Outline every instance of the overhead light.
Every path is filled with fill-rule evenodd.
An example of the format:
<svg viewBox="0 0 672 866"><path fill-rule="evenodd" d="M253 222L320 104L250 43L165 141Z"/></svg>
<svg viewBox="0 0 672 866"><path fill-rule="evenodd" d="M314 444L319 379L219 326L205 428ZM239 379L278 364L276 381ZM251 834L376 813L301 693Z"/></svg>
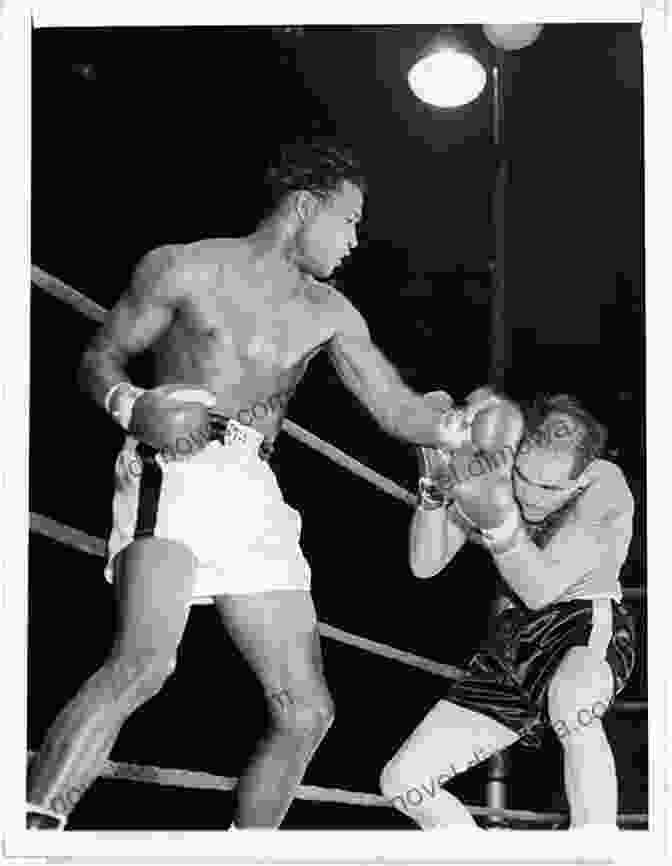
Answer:
<svg viewBox="0 0 672 866"><path fill-rule="evenodd" d="M532 44L540 35L543 25L536 23L520 22L511 24L483 24L482 27L486 37L494 46L508 51L519 50Z"/></svg>
<svg viewBox="0 0 672 866"><path fill-rule="evenodd" d="M408 79L411 90L422 101L436 107L448 108L466 105L478 97L486 85L487 75L484 67L470 52L464 43L451 30L442 32L430 44L409 71Z"/></svg>

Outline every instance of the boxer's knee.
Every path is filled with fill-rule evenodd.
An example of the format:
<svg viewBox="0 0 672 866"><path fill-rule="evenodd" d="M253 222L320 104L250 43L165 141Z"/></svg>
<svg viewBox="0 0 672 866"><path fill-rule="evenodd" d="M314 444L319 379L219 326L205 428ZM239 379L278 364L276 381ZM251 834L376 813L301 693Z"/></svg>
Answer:
<svg viewBox="0 0 672 866"><path fill-rule="evenodd" d="M379 785L382 794L397 808L406 809L409 805L418 807L426 795L434 795L441 786L451 778L449 774L444 773L442 779L421 772L412 759L402 750L395 755L385 766L380 774Z"/></svg>
<svg viewBox="0 0 672 866"><path fill-rule="evenodd" d="M592 731L601 732L602 724L601 720L609 705L613 691L613 678L608 664L604 659L597 656L587 647L574 647L567 654L560 665L550 684L548 694L548 713L553 729L563 745L580 737L586 738L592 736Z"/></svg>
<svg viewBox="0 0 672 866"><path fill-rule="evenodd" d="M380 791L392 806L406 813L431 809L433 801L438 797L445 800L446 793L441 786L453 779L453 774L449 772L441 772L433 774L422 774L418 772L418 768L413 766L411 761L404 758L403 754L398 754L390 760L383 769L379 778Z"/></svg>
<svg viewBox="0 0 672 866"><path fill-rule="evenodd" d="M405 795L409 788L418 780L411 780L409 774L406 769L403 759L400 759L399 755L395 755L384 767L380 774L379 781L380 790L383 795L390 803L398 808L405 809Z"/></svg>
<svg viewBox="0 0 672 866"><path fill-rule="evenodd" d="M313 743L321 740L334 722L335 714L334 702L328 692L322 692L311 695L299 694L286 687L271 694L269 700L272 728L277 732L290 736L300 742Z"/></svg>
<svg viewBox="0 0 672 866"><path fill-rule="evenodd" d="M169 677L174 672L176 665L175 656L151 650L122 654L107 660L102 670L116 702L126 704L129 710L134 710L155 696L162 688Z"/></svg>

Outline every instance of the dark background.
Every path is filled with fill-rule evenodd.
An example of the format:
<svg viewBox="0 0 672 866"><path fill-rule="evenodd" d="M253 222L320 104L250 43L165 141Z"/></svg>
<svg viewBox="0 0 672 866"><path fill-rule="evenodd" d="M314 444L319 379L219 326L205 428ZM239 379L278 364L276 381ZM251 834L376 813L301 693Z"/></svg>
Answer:
<svg viewBox="0 0 672 866"><path fill-rule="evenodd" d="M438 29L428 26L39 30L33 36L32 201L32 261L109 308L116 301L139 257L154 245L250 232L267 202L261 174L280 142L311 133L333 134L352 145L366 167L369 190L359 248L336 281L367 318L375 339L413 387L422 391L443 387L458 400L489 376L494 239L490 207L498 155L492 140L490 90L461 110L435 110L417 101L404 79L416 53ZM505 145L512 172L507 197L506 390L519 400L542 390L574 393L610 427L609 455L622 465L637 501L636 532L622 577L625 586L644 585L643 502L643 363L642 63L639 25L547 25L536 44L505 57ZM407 566L408 508L285 435L273 460L287 499L304 513L303 546L312 564L314 597L323 622L448 663L460 664L484 633L496 577L486 554L470 548L433 581L414 581ZM37 288L32 297L31 509L103 538L109 530L113 456L122 438L102 413L76 389L75 367L94 326ZM115 759L237 775L263 724L263 700L210 608L196 608L190 617L177 671L160 694L126 725L111 757ZM36 748L57 711L104 659L113 629L114 609L100 560L30 536L29 745ZM324 640L326 673L337 704L337 721L307 772L306 783L374 792L380 770L446 685L414 669ZM337 380L325 359L318 356L290 407L290 418L411 490L416 480L413 449L383 436ZM231 795L100 780L72 815L71 828L220 828L230 821ZM549 736L543 754L515 747L509 806L565 810L559 745ZM621 781L620 811L647 812L646 715L611 714L607 722ZM412 824L391 810L294 802L284 827L407 828ZM644 607L634 603L641 634L640 661L623 698L646 698ZM450 784L471 803L484 803L485 769L479 768ZM486 61L493 51L476 25L459 30Z"/></svg>

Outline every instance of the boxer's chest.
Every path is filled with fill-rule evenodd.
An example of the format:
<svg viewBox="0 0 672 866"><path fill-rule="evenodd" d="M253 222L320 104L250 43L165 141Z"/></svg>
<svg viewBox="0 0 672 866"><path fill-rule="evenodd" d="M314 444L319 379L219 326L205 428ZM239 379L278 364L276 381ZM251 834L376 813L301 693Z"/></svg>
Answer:
<svg viewBox="0 0 672 866"><path fill-rule="evenodd" d="M323 298L301 291L299 287L290 297L278 297L268 293L267 287L248 284L236 292L211 292L196 301L190 312L192 327L203 350L222 359L227 355L244 366L258 368L266 372L287 371L303 363L321 345L334 335L333 319Z"/></svg>

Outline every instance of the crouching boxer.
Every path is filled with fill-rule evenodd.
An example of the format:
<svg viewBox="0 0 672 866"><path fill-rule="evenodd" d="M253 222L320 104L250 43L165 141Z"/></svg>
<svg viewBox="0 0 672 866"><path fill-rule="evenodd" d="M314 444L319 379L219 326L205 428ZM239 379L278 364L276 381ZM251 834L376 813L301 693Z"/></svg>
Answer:
<svg viewBox="0 0 672 866"><path fill-rule="evenodd" d="M159 247L142 258L128 290L122 295L84 355L81 381L91 396L128 434L118 456L107 577L113 582L118 606L118 628L108 657L54 721L30 769L27 824L32 829L60 826L101 771L121 728L134 711L158 692L172 671L193 598L211 597L229 634L265 690L270 726L238 782L235 827L279 827L312 755L333 721L333 703L323 675L318 627L311 594L311 572L300 545L301 517L285 500L267 460L292 396L312 357L324 349L343 382L388 434L419 445L458 447L477 407L438 406L411 390L372 341L365 321L348 299L325 281L357 243L357 225L363 213L365 183L355 160L330 142L299 142L285 149L266 177L276 205L250 236ZM154 354L157 387L145 391L128 380L127 361L146 350ZM218 703L240 712L237 699L228 694L226 671L215 655L208 676Z"/></svg>
<svg viewBox="0 0 672 866"><path fill-rule="evenodd" d="M623 605L619 576L632 537L633 499L620 467L600 457L607 431L572 397L562 395L538 400L525 426L517 407L505 399L475 419L468 443L456 450L422 449L419 500L410 528L410 568L418 578L429 578L441 572L468 540L488 548L508 592L486 641L467 663L467 676L450 687L382 771L381 784L384 794L423 829L456 825L477 826L466 807L442 786L451 778L518 741L538 749L544 728L550 726L561 742L571 829L598 824L616 827L618 792L614 758L603 727L603 716L628 680L634 665L634 630L631 616Z"/></svg>

